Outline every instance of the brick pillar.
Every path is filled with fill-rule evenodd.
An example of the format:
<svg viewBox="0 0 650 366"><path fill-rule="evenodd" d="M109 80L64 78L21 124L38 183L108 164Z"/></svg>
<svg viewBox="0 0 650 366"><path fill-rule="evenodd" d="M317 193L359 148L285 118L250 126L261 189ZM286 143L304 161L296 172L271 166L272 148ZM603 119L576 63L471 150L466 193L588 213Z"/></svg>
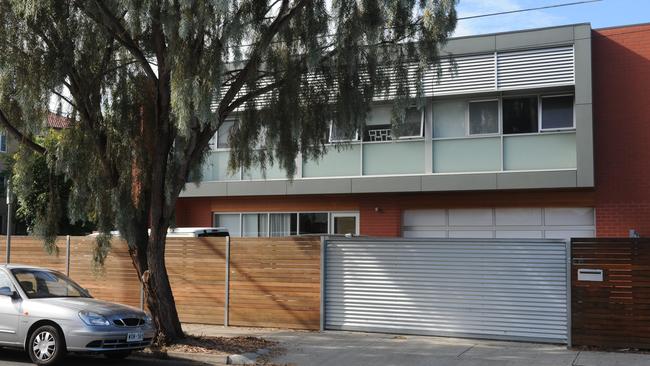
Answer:
<svg viewBox="0 0 650 366"><path fill-rule="evenodd" d="M650 135L650 105L648 101L650 78L650 24L600 30L594 31L592 40L593 62L593 93L595 141L596 195L596 215L597 237L627 237L629 229L635 229L644 237L650 236L650 148L648 148L648 139Z"/></svg>

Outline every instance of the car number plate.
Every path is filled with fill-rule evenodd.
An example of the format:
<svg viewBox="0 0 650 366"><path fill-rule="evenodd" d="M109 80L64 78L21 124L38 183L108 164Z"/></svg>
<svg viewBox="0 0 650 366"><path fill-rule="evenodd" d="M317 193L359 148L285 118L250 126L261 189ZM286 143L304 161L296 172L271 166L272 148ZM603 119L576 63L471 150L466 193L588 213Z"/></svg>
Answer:
<svg viewBox="0 0 650 366"><path fill-rule="evenodd" d="M135 332L133 333L128 333L127 336L127 342L135 342L142 341L144 337L144 333L140 332Z"/></svg>

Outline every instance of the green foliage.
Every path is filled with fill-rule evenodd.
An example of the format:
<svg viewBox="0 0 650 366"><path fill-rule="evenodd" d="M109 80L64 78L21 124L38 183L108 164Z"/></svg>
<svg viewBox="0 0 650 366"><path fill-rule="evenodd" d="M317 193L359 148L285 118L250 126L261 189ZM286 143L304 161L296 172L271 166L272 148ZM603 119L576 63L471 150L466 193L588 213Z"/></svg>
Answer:
<svg viewBox="0 0 650 366"><path fill-rule="evenodd" d="M163 332L182 333L176 315L157 311L154 296L171 300L171 291L164 267L164 240L179 195L189 179L198 179L201 162L209 152L209 141L228 117L239 117L229 137L232 146L229 167L232 171L258 164L263 168L273 161L293 177L298 153L305 159L319 159L326 151L328 126L333 123L348 136L364 124L370 105L393 89L396 93L392 123L397 127L404 122L404 107L414 102L422 105L422 74L427 68L436 67L439 47L453 31L456 21L455 0L114 0L0 0L0 110L12 126L22 132L22 141L42 133L48 105L54 100L70 109L72 124L51 144L46 141L45 161L48 169L36 171L27 167L42 164L37 157L19 153L24 179L47 180L39 174L49 174L49 185L62 184L55 176L63 176L70 186L67 210L72 220L92 219L103 234L117 227L128 243L137 268L155 290L148 304L156 319L171 317L170 321L156 323ZM19 194L36 203L37 216L46 217L64 206L60 197L27 191ZM104 235L98 241L96 259L101 263L108 249ZM56 218L39 221L46 233L55 233Z"/></svg>
<svg viewBox="0 0 650 366"><path fill-rule="evenodd" d="M70 210L76 220L92 214L104 232L118 225L128 239L136 238L125 218L145 214L151 201L161 199L170 207L192 172L197 172L208 149L208 141L228 115L238 114L238 123L231 133L231 170L276 162L292 177L296 170L295 158L300 152L304 159L317 159L325 153L330 121L349 136L364 123L370 104L391 88L397 91L392 122L398 127L404 120L404 107L422 98L421 73L435 64L439 45L445 42L456 25L455 0L404 1L286 0L281 1L229 0L202 1L144 0L106 2L47 0L13 0L0 3L0 109L28 136L40 133L48 104L55 98L72 110L73 127L48 149L48 166L71 181ZM156 164L163 164L164 197L146 197ZM39 207L62 207L50 197L48 205L41 201Z"/></svg>
<svg viewBox="0 0 650 366"><path fill-rule="evenodd" d="M17 199L18 206L16 212L16 218L23 221L29 233L43 237L49 254L53 254L58 248L54 245L57 235L84 235L92 231L94 225L86 218L78 222L72 222L69 218L67 206L72 182L67 181L63 175L57 174L50 168L45 155L37 154L25 148L20 148L11 159L12 176L11 180L12 190ZM51 148L57 145L61 137L60 133L53 131L37 139L42 145Z"/></svg>

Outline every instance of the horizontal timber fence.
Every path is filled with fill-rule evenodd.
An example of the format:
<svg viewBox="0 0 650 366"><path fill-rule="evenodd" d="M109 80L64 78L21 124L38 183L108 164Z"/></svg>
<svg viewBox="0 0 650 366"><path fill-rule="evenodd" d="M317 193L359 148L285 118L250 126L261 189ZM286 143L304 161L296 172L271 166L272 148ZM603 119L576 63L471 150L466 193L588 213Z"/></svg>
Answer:
<svg viewBox="0 0 650 366"><path fill-rule="evenodd" d="M166 246L166 264L181 322L241 326L276 327L318 330L320 322L320 237L290 237L286 238L218 238L168 238ZM143 303L141 287L130 257L126 243L122 240L113 240L111 250L102 269L92 266L94 237L59 237L56 242L58 254L48 254L44 249L42 240L33 237L15 236L11 238L10 262L45 267L66 273L97 298L138 307ZM2 253L6 252L4 240L0 247Z"/></svg>
<svg viewBox="0 0 650 366"><path fill-rule="evenodd" d="M637 239L633 238L615 239L572 239L572 332L573 344L614 348L633 348L650 349L650 239Z"/></svg>

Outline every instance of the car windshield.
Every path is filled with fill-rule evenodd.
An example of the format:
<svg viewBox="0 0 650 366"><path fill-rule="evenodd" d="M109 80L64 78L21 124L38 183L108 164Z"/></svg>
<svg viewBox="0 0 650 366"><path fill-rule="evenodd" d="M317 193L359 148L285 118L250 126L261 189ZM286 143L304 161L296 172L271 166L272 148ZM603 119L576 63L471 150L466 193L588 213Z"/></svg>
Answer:
<svg viewBox="0 0 650 366"><path fill-rule="evenodd" d="M66 276L57 272L39 269L23 268L11 270L26 295L30 298L80 297L89 297L85 290Z"/></svg>

